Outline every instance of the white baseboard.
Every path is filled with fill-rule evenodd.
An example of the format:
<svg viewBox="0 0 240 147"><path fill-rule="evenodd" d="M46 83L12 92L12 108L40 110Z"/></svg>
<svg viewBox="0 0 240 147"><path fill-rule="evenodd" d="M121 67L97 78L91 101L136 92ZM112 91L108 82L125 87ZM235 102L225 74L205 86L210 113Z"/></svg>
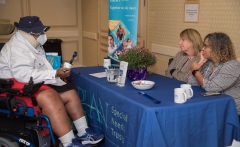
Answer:
<svg viewBox="0 0 240 147"><path fill-rule="evenodd" d="M159 54L170 56L174 57L180 50L179 48L178 48L167 46L156 44L152 44L152 52ZM237 59L240 63L240 58L238 58Z"/></svg>
<svg viewBox="0 0 240 147"><path fill-rule="evenodd" d="M161 45L156 44L152 44L152 52L159 54L170 56L174 57L180 50L179 48L172 47Z"/></svg>

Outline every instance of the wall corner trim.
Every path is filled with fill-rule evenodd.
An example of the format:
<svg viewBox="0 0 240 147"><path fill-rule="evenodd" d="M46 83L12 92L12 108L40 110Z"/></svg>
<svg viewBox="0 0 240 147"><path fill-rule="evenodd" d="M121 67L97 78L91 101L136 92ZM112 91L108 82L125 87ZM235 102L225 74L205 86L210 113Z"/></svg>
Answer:
<svg viewBox="0 0 240 147"><path fill-rule="evenodd" d="M159 54L161 54L174 57L180 50L179 48L178 48L167 46L156 44L152 44L152 52Z"/></svg>
<svg viewBox="0 0 240 147"><path fill-rule="evenodd" d="M47 37L78 37L79 36L78 31L49 31L45 34L47 34Z"/></svg>

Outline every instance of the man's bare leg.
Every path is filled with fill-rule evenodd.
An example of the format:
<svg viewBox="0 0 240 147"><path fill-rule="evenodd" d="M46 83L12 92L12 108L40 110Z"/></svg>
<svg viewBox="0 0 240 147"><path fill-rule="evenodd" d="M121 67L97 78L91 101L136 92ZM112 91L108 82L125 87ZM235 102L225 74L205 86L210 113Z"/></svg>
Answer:
<svg viewBox="0 0 240 147"><path fill-rule="evenodd" d="M57 92L51 89L47 89L49 90L45 90L41 91L37 98L38 104L38 105L42 110L42 114L48 116L51 122L52 128L55 134L59 137L60 137L68 133L72 130L70 125L69 120L65 107L61 98Z"/></svg>

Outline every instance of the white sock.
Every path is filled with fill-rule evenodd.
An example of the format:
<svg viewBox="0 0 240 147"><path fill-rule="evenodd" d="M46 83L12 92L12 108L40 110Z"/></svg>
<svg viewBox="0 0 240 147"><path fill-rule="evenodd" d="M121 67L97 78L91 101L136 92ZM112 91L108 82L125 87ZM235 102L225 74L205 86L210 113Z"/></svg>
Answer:
<svg viewBox="0 0 240 147"><path fill-rule="evenodd" d="M77 131L78 131L78 134L76 134L80 137L81 136L86 132L85 129L88 128L88 127L85 116L82 117L74 121L73 122Z"/></svg>
<svg viewBox="0 0 240 147"><path fill-rule="evenodd" d="M63 145L65 147L66 147L72 143L72 139L75 138L73 131L71 130L70 132L59 138L59 139Z"/></svg>

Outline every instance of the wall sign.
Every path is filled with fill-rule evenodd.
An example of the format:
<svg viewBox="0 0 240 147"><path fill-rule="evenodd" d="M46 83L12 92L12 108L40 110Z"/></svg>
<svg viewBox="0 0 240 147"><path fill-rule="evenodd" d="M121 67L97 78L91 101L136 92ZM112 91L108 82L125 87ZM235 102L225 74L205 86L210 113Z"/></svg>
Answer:
<svg viewBox="0 0 240 147"><path fill-rule="evenodd" d="M198 16L199 10L198 8L199 4L185 4L185 12L184 21L187 22L198 22Z"/></svg>
<svg viewBox="0 0 240 147"><path fill-rule="evenodd" d="M184 22L198 22L199 6L199 1L201 0L185 0L184 11L185 9L184 14Z"/></svg>

